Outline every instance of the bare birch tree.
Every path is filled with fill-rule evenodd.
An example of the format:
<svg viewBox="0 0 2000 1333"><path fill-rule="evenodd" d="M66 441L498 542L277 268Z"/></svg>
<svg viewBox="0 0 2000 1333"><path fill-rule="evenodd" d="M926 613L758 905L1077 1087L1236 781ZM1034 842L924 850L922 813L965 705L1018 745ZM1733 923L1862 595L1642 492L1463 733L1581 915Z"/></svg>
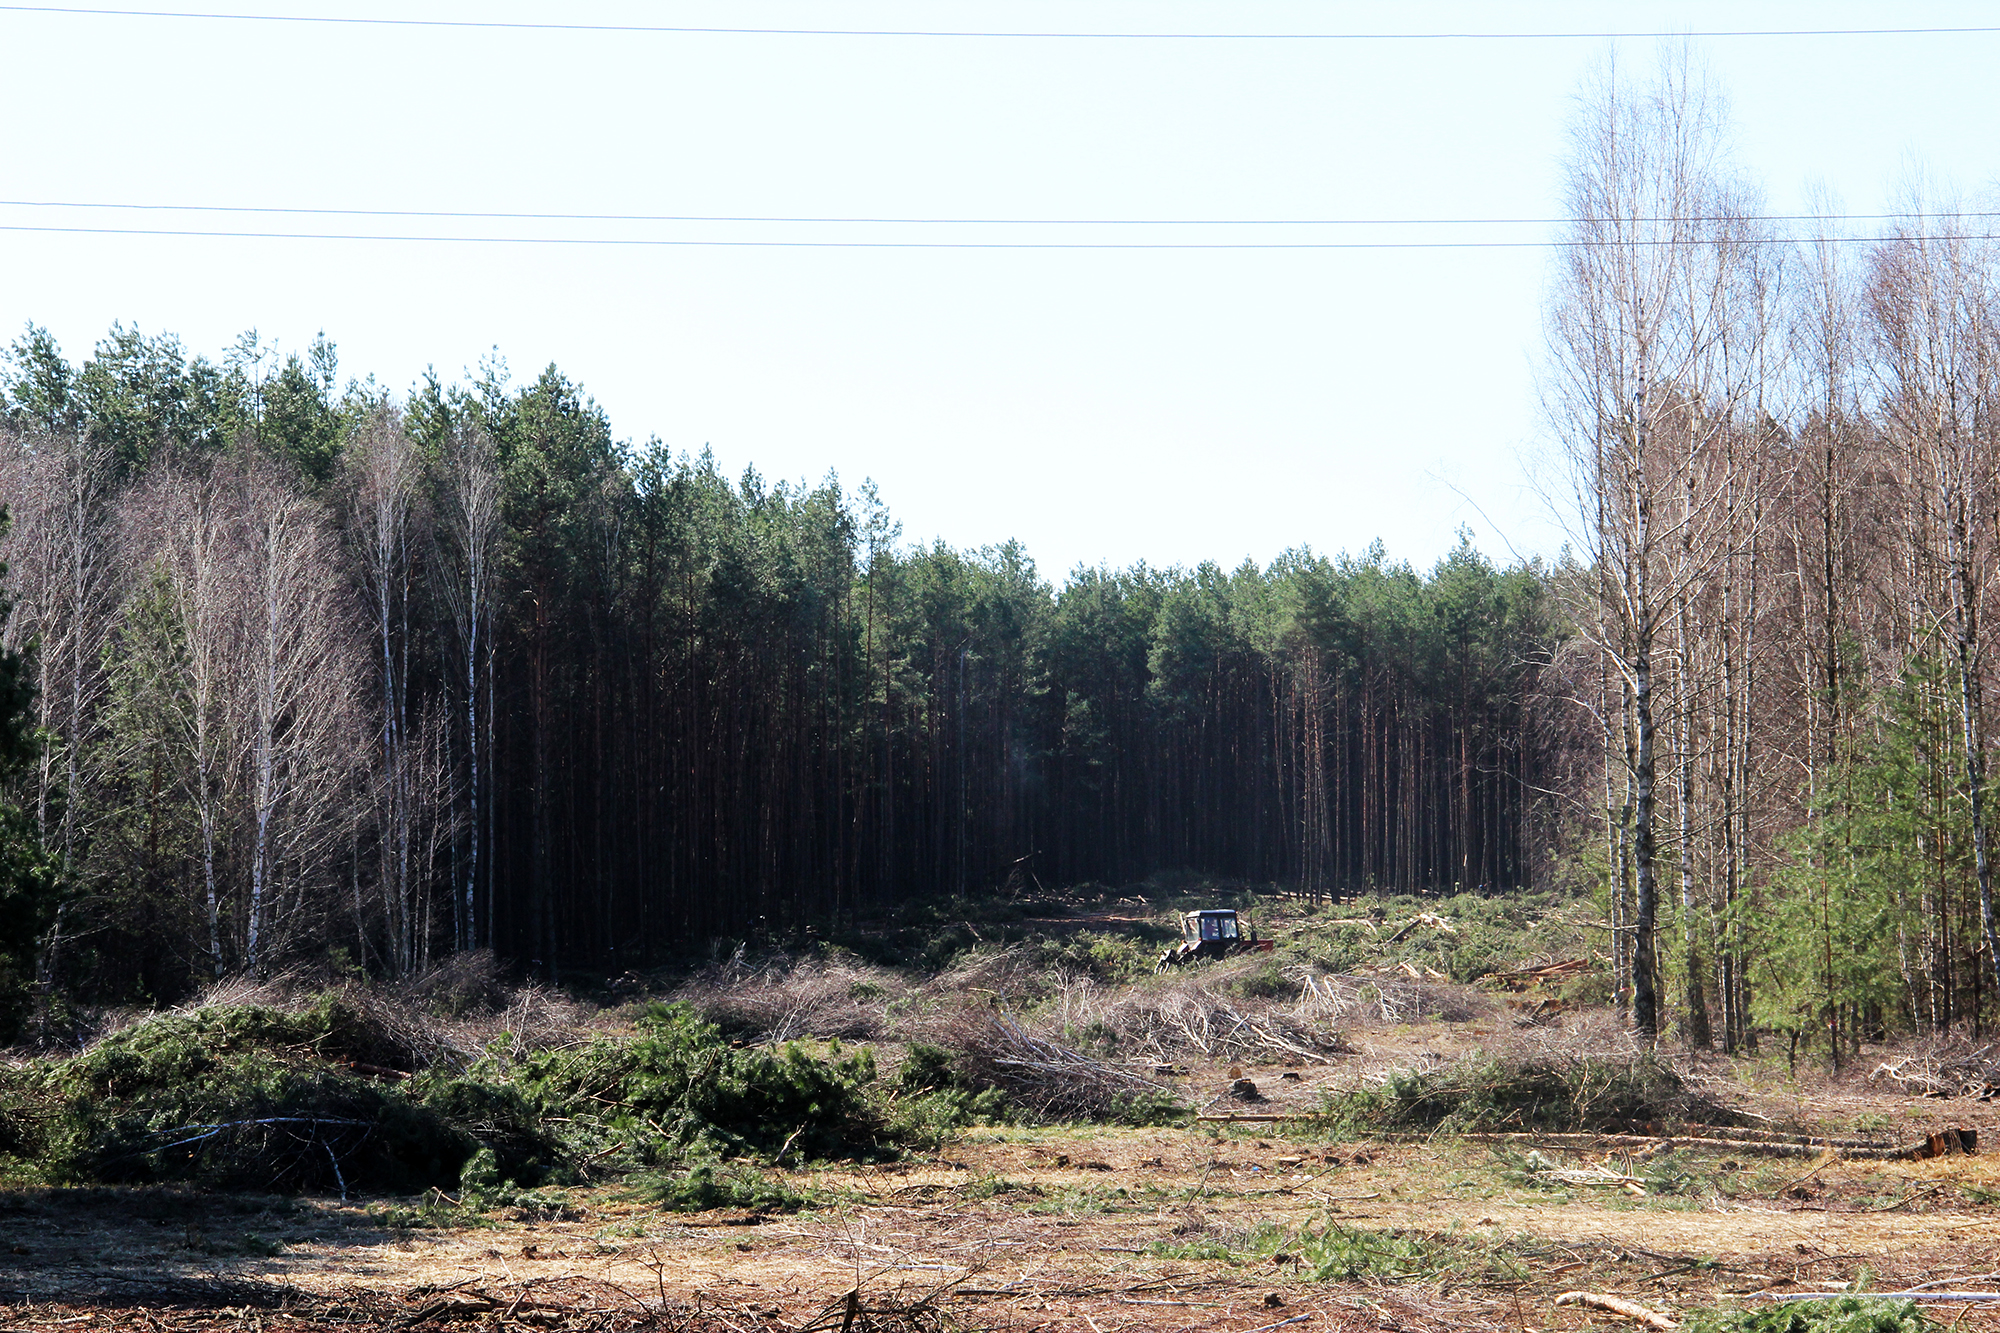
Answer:
<svg viewBox="0 0 2000 1333"><path fill-rule="evenodd" d="M244 927L244 965L252 973L262 970L304 910L308 882L322 875L343 840L345 795L356 766L358 666L350 618L338 579L339 547L323 514L267 466L252 464L237 481L243 542L243 688L238 697L250 793L247 903Z"/></svg>
<svg viewBox="0 0 2000 1333"><path fill-rule="evenodd" d="M418 792L413 769L410 702L411 602L420 536L421 458L404 429L401 411L386 404L378 407L349 439L345 454L351 492L351 517L346 530L356 551L371 626L379 729L377 794L380 880L389 933L389 957L395 970L406 975L427 955L428 939L420 938L429 883L414 866Z"/></svg>
<svg viewBox="0 0 2000 1333"><path fill-rule="evenodd" d="M492 441L477 421L463 418L453 421L438 456L439 520L434 531L441 555L434 565L437 585L450 619L456 655L449 669L462 693L466 776L461 786L468 809L463 825L466 854L454 897L454 929L460 949L491 945L490 912L480 912L479 896L485 826L482 822L482 751L491 722L480 712L481 689L490 672L491 647L490 630L494 615L502 528L500 474Z"/></svg>
<svg viewBox="0 0 2000 1333"><path fill-rule="evenodd" d="M178 644L180 688L173 692L170 725L179 736L175 751L184 759L181 780L196 816L204 914L211 973L220 978L233 960L224 952L227 863L232 841L231 810L241 781L241 738L228 703L241 650L240 598L235 585L240 576L226 505L213 478L163 470L151 478L127 513L128 558L139 565L156 563Z"/></svg>
<svg viewBox="0 0 2000 1333"><path fill-rule="evenodd" d="M1738 346L1741 260L1754 239L1743 236L1745 208L1721 170L1724 110L1683 56L1669 55L1646 87L1630 90L1609 65L1589 92L1574 127L1566 187L1569 216L1550 323L1552 421L1564 447L1579 513L1592 519L1580 537L1591 558L1600 614L1592 632L1620 680L1626 720L1622 759L1630 779L1629 846L1635 884L1631 933L1632 1023L1641 1033L1657 1034L1661 1021L1658 991L1659 770L1662 742L1685 736L1684 679L1662 709L1662 653L1674 654L1676 620L1722 550L1707 531L1710 517L1702 469L1741 408L1746 364ZM1698 975L1689 973L1690 998L1699 1013ZM1662 735L1662 716L1676 721Z"/></svg>
<svg viewBox="0 0 2000 1333"><path fill-rule="evenodd" d="M41 839L67 866L77 862L93 804L84 788L89 770L81 758L90 740L103 684L101 653L122 578L112 538L112 473L109 452L70 430L58 434L0 438L0 496L5 496L13 522L0 540L0 559L9 565L16 598L13 613L0 629L0 648L19 652L29 641L36 643L37 723L45 738L35 783L35 815Z"/></svg>

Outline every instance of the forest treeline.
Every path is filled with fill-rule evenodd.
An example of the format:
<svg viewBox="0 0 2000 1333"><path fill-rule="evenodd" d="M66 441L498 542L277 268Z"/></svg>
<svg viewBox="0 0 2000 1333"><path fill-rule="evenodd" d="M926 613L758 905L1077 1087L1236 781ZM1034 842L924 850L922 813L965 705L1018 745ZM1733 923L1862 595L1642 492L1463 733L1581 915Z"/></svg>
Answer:
<svg viewBox="0 0 2000 1333"><path fill-rule="evenodd" d="M1020 549L907 544L872 490L723 478L709 459L623 443L581 388L555 369L516 385L496 362L459 384L341 385L331 344L278 358L248 336L216 362L118 326L77 366L32 328L7 356L0 494L9 510L0 721L23 709L33 737L1 731L0 940L16 993L166 999L213 975L330 954L379 975L409 972L444 951L489 947L529 968L621 971L692 947L994 886L1131 881L1173 867L1322 894L1589 885L1615 1000L1639 1031L1740 1050L1775 1033L1841 1057L1879 1033L1985 1028L2000 998L1989 761L2000 546L2000 247L1980 213L1921 183L1866 224L1773 217L1730 161L1722 103L1680 56L1637 81L1611 68L1578 99L1546 315L1547 492L1573 523L1572 547L1554 564L1497 569L1465 544L1431 570L1297 550L1262 568L1078 569L1053 586Z"/></svg>
<svg viewBox="0 0 2000 1333"><path fill-rule="evenodd" d="M1079 569L1053 588L1016 544L973 551L906 543L872 490L724 478L710 458L624 444L583 389L554 368L517 385L496 362L456 386L429 379L404 395L340 377L331 343L279 358L249 335L216 362L118 325L79 366L31 327L8 356L0 487L12 524L0 545L13 605L0 646L25 655L39 750L10 786L59 886L17 967L45 993L99 1000L176 997L206 978L318 956L394 976L456 949L491 948L528 969L617 972L733 938L870 914L911 900L999 887L1128 881L1171 867L1325 893L1364 885L1423 891L1520 885L1541 874L1548 841L1527 722L1557 615L1545 570L1496 569L1465 543L1425 576L1372 550L1337 560L1297 550L1263 568Z"/></svg>
<svg viewBox="0 0 2000 1333"><path fill-rule="evenodd" d="M1740 1049L1775 1029L1840 1056L1883 1032L1982 1028L2000 991L1991 884L1989 775L1996 564L2000 551L2000 264L1989 218L1916 177L1890 212L1858 220L1773 218L1732 161L1723 101L1681 52L1637 80L1608 68L1581 100L1567 166L1567 216L1550 300L1545 390L1577 532L1570 639L1549 685L1592 719L1598 757L1558 781L1574 802L1598 807L1597 875L1606 888L1619 990L1637 1028Z"/></svg>

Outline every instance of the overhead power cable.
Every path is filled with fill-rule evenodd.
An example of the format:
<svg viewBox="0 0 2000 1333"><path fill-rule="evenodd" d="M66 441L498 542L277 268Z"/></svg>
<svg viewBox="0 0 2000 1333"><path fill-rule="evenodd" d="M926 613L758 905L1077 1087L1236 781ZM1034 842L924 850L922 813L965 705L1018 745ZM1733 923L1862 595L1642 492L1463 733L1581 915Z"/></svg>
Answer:
<svg viewBox="0 0 2000 1333"><path fill-rule="evenodd" d="M1904 212L1860 214L1764 214L1665 216L1577 219L1560 217L1402 218L1050 218L673 214L340 208L288 206L0 199L0 208L28 208L247 215L519 221L716 224L1050 227L1370 227L1559 226L1579 223L1637 225L1718 223L1812 223L1816 224L1967 221L2000 218L2000 211Z"/></svg>
<svg viewBox="0 0 2000 1333"><path fill-rule="evenodd" d="M1326 41L1333 42L1583 40L1684 38L1767 38L1973 35L2000 32L2000 26L1719 29L1686 32L1669 30L1305 32L1093 31L828 28L675 25L433 19L425 18L168 10L39 5L0 5L0 12L77 16L444 29L670 35L727 35L901 38L1162 41Z"/></svg>
<svg viewBox="0 0 2000 1333"><path fill-rule="evenodd" d="M733 248L913 250L1224 251L1280 250L1300 251L1482 250L1598 248L1661 248L1701 245L1709 242L1676 238L1593 241L1555 240L1505 241L1196 241L1182 242L837 240L782 238L711 238L449 235L385 233L256 231L0 224L0 232L233 239L345 241L488 245L566 245L603 247ZM2000 234L1963 235L1756 237L1733 240L1729 244L1771 245L2000 240Z"/></svg>

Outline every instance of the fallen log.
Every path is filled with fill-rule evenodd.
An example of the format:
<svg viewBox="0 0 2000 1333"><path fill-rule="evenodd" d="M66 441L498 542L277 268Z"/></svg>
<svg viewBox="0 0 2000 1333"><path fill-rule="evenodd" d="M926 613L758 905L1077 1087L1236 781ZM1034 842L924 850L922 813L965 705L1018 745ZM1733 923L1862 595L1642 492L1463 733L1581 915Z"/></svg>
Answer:
<svg viewBox="0 0 2000 1333"><path fill-rule="evenodd" d="M1555 1306L1577 1305L1609 1312L1665 1332L1678 1328L1678 1324L1664 1314L1634 1302L1610 1295L1580 1291L1570 1291L1558 1295L1554 1301Z"/></svg>
<svg viewBox="0 0 2000 1333"><path fill-rule="evenodd" d="M1457 934L1456 927L1443 917L1430 913L1419 913L1383 941L1384 945L1392 945L1399 942L1417 928L1422 926L1448 934Z"/></svg>
<svg viewBox="0 0 2000 1333"><path fill-rule="evenodd" d="M1585 958L1572 958L1544 965L1485 973L1475 984L1488 988L1498 987L1518 992L1534 988L1547 983L1566 981L1596 970L1598 965L1592 960Z"/></svg>
<svg viewBox="0 0 2000 1333"><path fill-rule="evenodd" d="M1918 1302L1941 1301L2000 1302L2000 1292L1943 1292L1919 1289L1901 1291L1855 1293L1848 1291L1794 1293L1756 1293L1778 1302L1790 1302L1839 1298L1860 1295L1872 1300L1909 1300Z"/></svg>
<svg viewBox="0 0 2000 1333"><path fill-rule="evenodd" d="M1976 1130L1960 1129L1934 1135L1911 1145L1844 1145L1828 1141L1788 1142L1759 1139L1728 1139L1694 1135L1658 1135L1508 1132L1468 1132L1457 1136L1471 1142L1520 1143L1536 1146L1587 1148L1619 1147L1632 1148L1667 1146L1712 1148L1748 1156L1810 1158L1830 1151L1854 1160L1923 1160L1952 1153L1951 1143L1958 1143L1958 1150L1969 1154L1976 1151ZM1429 1138L1422 1135L1384 1137Z"/></svg>

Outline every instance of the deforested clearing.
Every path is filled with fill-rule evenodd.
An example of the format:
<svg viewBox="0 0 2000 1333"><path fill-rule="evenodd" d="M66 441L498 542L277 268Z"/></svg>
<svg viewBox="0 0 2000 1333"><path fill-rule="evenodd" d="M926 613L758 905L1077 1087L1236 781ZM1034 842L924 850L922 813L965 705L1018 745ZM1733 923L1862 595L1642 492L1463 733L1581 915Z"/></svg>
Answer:
<svg viewBox="0 0 2000 1333"><path fill-rule="evenodd" d="M1557 200L1508 216L1263 217L1016 216L709 217L395 210L366 217L589 226L604 252L719 256L712 241L616 228L730 226L766 261L1008 261L1281 263L1545 248L1535 480L1565 539L1500 565L1462 528L1422 569L1362 533L1283 533L1254 559L1078 564L1051 578L1019 541L908 540L872 482L774 480L616 429L582 382L554 365L517 381L497 352L455 379L347 377L327 336L281 354L252 331L213 356L118 322L84 354L32 323L0 355L0 1262L1 1328L758 1329L1569 1329L1613 1323L1710 1333L1897 1333L1995 1322L2000 973L1991 800L2000 650L2000 250L1990 205L1959 202L1919 176L1881 212L1811 216L1768 208L1735 163L1726 99L1681 46L1642 71L1608 61L1573 100ZM1116 33L653 28L630 41L842 40L916 49L1099 50ZM1216 485L1247 425L1227 424L1187 468L1142 448L1032 485L1120 517L1145 509L1139 471ZM0 8L7 25L83 20L330 35L347 17ZM555 23L375 17L366 32L535 41ZM1294 50L1301 34L1125 33L1131 51ZM1327 51L1583 36L1328 32ZM1009 450L943 436L932 447L984 495ZM190 241L204 232L21 223L3 234ZM1748 40L1991 37L1992 29L1729 33ZM1467 346L1423 338L1429 385L1465 384ZM411 245L422 237L284 231L204 239ZM367 79L342 67L345 112L427 79ZM0 210L141 209L19 190ZM1271 497L1364 468L1257 472ZM1541 229L1544 241L1451 241L1456 225ZM1366 223L1427 241L1285 240ZM1394 432L1341 445L1369 464L1414 448ZM1365 395L1317 391L1316 441ZM1242 345L1274 390L1317 377ZM912 239L807 241L791 225ZM248 222L248 204L159 206Z"/></svg>
<svg viewBox="0 0 2000 1333"><path fill-rule="evenodd" d="M571 998L472 968L387 989L301 976L215 990L173 1013L106 1019L78 1050L18 1060L0 1081L11 1188L0 1216L0 1260L21 1292L11 1327L54 1329L86 1320L171 1329L354 1327L624 1329L1264 1328L1286 1318L1345 1327L1580 1328L1617 1316L1555 1296L1580 1291L1627 1299L1665 1317L1710 1324L1820 1318L1821 1305L1775 1306L1774 1295L1863 1293L1826 1320L1991 1323L1983 1307L1934 1295L1980 1289L2000 1230L1996 1117L1975 1090L1939 1097L1911 1071L1957 1069L1973 1051L1904 1045L1872 1049L1836 1077L1772 1049L1734 1057L1683 1055L1639 1044L1590 993L1600 971L1580 905L1547 898L1527 930L1495 929L1518 909L1481 899L1375 899L1333 907L1264 896L1253 903L1274 950L1153 975L1147 938L1105 926L1102 899L1024 915L1000 899L949 923L989 937L934 971L874 965L839 943L766 950ZM1139 887L1121 915L1163 934L1182 895ZM1455 932L1356 931L1357 914L1393 927L1423 913ZM1974 1152L1917 1156L1945 1130L1973 1133ZM1865 1298L1930 1283L1913 1307ZM1524 971L1555 979L1555 991L1518 987ZM1583 967L1551 967L1565 938Z"/></svg>

